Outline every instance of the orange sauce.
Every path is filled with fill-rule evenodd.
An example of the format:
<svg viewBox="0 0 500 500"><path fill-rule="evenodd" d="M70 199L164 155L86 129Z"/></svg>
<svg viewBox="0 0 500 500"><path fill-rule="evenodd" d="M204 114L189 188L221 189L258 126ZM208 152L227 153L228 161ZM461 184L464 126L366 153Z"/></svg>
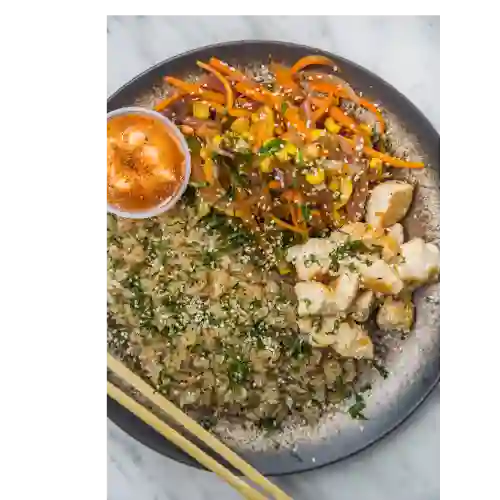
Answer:
<svg viewBox="0 0 500 500"><path fill-rule="evenodd" d="M150 117L131 113L126 115L116 116L107 121L107 193L108 203L121 209L132 211L146 210L154 207L174 196L182 185L185 175L185 158L177 140L160 120Z"/></svg>

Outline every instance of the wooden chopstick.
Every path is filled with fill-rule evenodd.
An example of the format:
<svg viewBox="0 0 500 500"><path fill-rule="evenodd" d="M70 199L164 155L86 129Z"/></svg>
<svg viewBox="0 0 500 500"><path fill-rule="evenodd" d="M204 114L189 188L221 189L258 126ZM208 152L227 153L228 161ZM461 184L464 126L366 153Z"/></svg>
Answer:
<svg viewBox="0 0 500 500"><path fill-rule="evenodd" d="M147 424L153 428L167 439L176 445L208 469L211 470L237 490L246 498L250 500L267 500L264 496L248 484L236 476L210 456L144 407L113 384L109 382L107 384L107 392L110 397L122 405Z"/></svg>
<svg viewBox="0 0 500 500"><path fill-rule="evenodd" d="M262 475L254 468L235 453L220 441L212 434L199 425L198 423L157 392L148 384L109 353L107 355L107 367L125 382L133 387L154 404L222 457L229 463L245 475L250 480L262 487L263 490L270 494L277 500L293 500L288 495ZM150 412L137 403L141 408L149 413ZM159 418L158 422L163 422Z"/></svg>

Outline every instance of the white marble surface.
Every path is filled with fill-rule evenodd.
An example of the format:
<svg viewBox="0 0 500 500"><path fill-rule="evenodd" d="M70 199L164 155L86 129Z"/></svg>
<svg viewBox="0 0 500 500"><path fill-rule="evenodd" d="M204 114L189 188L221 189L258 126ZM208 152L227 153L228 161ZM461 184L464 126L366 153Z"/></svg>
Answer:
<svg viewBox="0 0 500 500"><path fill-rule="evenodd" d="M439 131L439 19L435 17L341 17L317 16L271 17L265 16L225 17L159 17L141 16L127 17L111 16L108 20L108 94L148 67L175 54L200 46L223 41L247 39L271 39L297 42L332 51L361 64L379 75L397 88L415 103ZM433 500L439 498L439 391L435 391L408 421L386 438L367 450L341 463L315 471L276 480L294 499L337 500ZM214 475L194 470L157 454L138 443L108 422L108 500L170 500L235 499L240 497Z"/></svg>

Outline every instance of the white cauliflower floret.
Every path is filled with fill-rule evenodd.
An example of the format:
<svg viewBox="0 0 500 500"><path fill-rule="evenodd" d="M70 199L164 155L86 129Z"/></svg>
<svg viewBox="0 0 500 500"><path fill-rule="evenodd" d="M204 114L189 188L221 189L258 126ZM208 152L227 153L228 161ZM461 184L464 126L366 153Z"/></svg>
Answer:
<svg viewBox="0 0 500 500"><path fill-rule="evenodd" d="M397 295L403 288L403 282L394 269L381 259L373 260L367 260L363 261L356 261L356 267L360 273L365 287L376 292L388 295Z"/></svg>
<svg viewBox="0 0 500 500"><path fill-rule="evenodd" d="M317 282L300 282L295 285L295 292L299 302L298 311L298 316L316 315L320 314L323 315L334 314L345 311L349 308L356 296L359 286L359 279L357 275L347 270L341 270L339 276L330 286Z"/></svg>
<svg viewBox="0 0 500 500"><path fill-rule="evenodd" d="M412 303L406 301L393 299L392 297L387 297L377 313L376 321L381 330L386 331L392 331L409 332L412 326L414 313Z"/></svg>
<svg viewBox="0 0 500 500"><path fill-rule="evenodd" d="M404 281L416 282L420 284L424 284L439 273L440 263L440 256L438 247L430 243L426 243L420 238L416 238L400 246L401 247L402 263L397 266L398 273Z"/></svg>
<svg viewBox="0 0 500 500"><path fill-rule="evenodd" d="M333 336L334 340L332 346L341 356L359 359L363 358L372 359L374 354L373 343L365 330L359 325L355 323L351 324L343 321Z"/></svg>
<svg viewBox="0 0 500 500"><path fill-rule="evenodd" d="M327 239L314 238L310 238L305 244L292 246L287 250L286 260L294 264L296 269L299 280L307 281L315 278L316 276L328 273L331 261L330 254L335 249L335 244L331 241Z"/></svg>
<svg viewBox="0 0 500 500"><path fill-rule="evenodd" d="M413 186L407 183L400 181L393 180L378 184L372 191L367 203L366 216L366 221L371 225L375 227L388 227L400 221L407 213L412 201L413 195Z"/></svg>
<svg viewBox="0 0 500 500"><path fill-rule="evenodd" d="M374 301L375 295L372 290L365 290L358 295L353 304L351 310L351 314L353 319L358 322L363 322L367 321L370 315Z"/></svg>

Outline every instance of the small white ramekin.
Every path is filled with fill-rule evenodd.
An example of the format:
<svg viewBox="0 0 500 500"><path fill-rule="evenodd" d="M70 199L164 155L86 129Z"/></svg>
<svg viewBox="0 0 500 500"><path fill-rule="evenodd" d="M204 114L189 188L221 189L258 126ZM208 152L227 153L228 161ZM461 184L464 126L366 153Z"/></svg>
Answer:
<svg viewBox="0 0 500 500"><path fill-rule="evenodd" d="M124 218L137 219L145 219L159 215L171 209L179 200L187 188L191 171L191 158L188 146L184 137L176 125L167 118L159 113L153 110L137 107L125 107L107 113L107 120L120 115L135 114L151 117L156 119L164 124L178 143L185 160L184 173L184 180L178 190L174 195L158 205L147 210L137 211L126 211L108 203L107 206L107 212Z"/></svg>

